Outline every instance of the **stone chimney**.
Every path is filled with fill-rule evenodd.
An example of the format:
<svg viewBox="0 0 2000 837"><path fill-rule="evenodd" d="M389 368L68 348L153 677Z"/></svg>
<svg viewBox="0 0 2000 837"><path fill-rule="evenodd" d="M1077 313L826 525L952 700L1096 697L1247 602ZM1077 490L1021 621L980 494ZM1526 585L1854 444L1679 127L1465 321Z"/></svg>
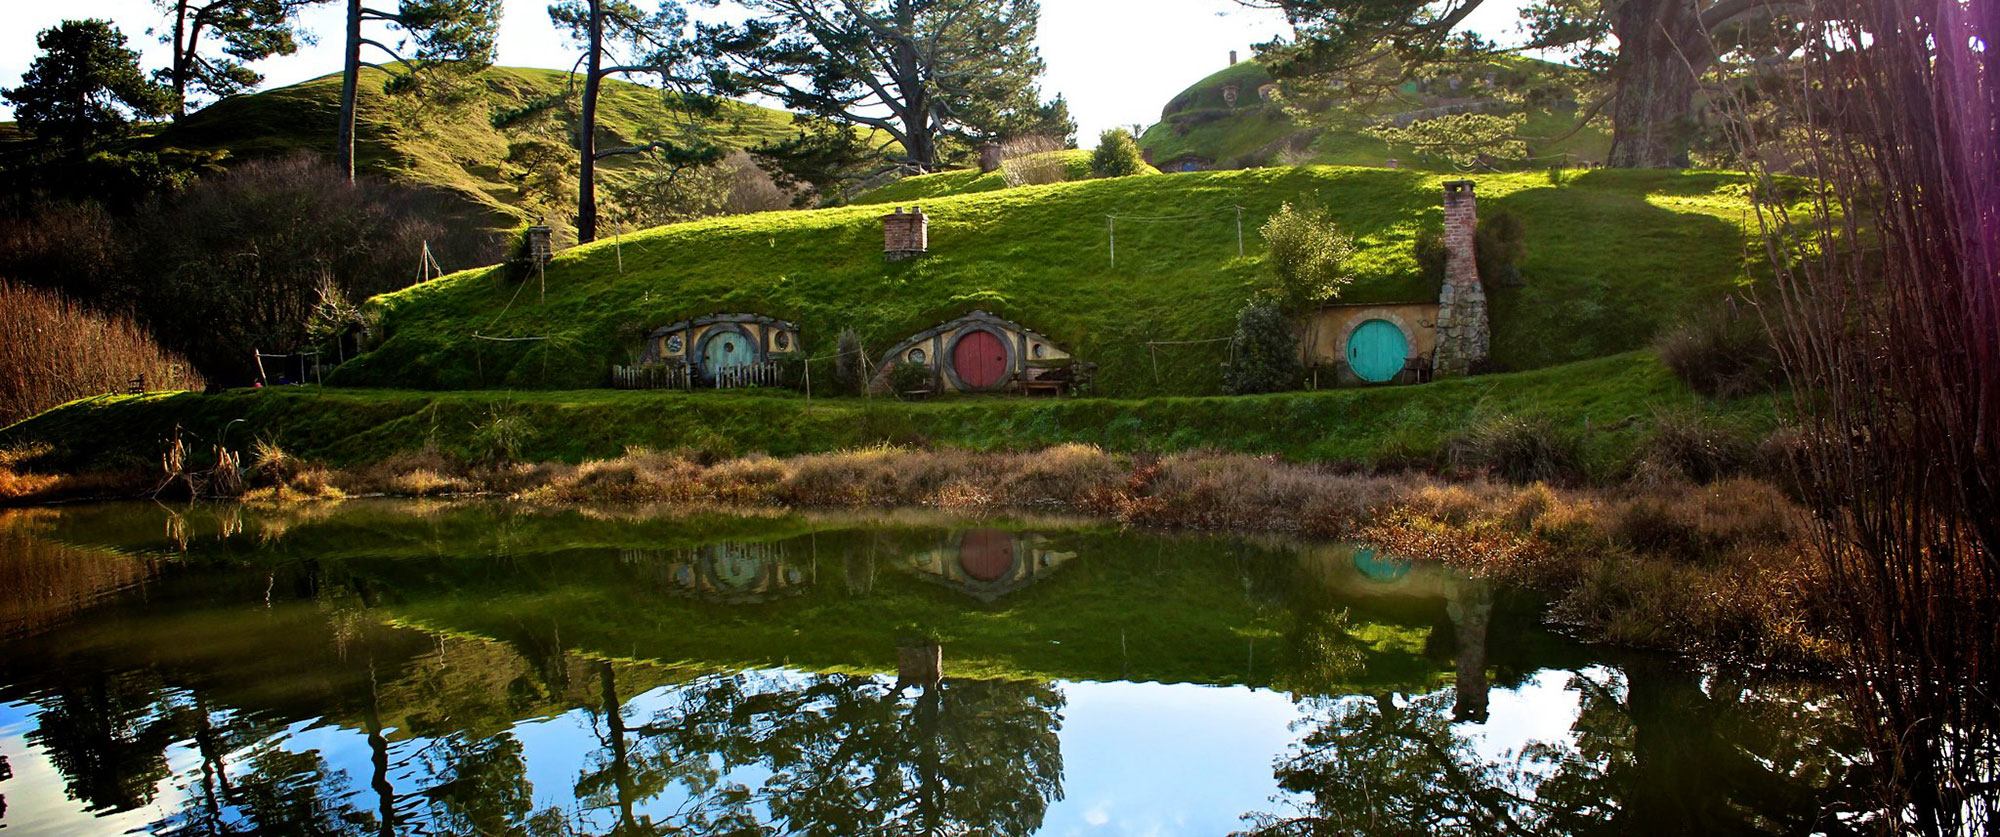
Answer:
<svg viewBox="0 0 2000 837"><path fill-rule="evenodd" d="M1473 181L1457 180L1444 183L1444 243L1446 251L1446 276L1440 294L1437 321L1438 341L1435 362L1436 374L1450 376L1468 374L1474 366L1488 359L1491 339L1487 300L1478 272L1475 237L1477 226L1476 195Z"/></svg>
<svg viewBox="0 0 2000 837"><path fill-rule="evenodd" d="M892 214L883 216L885 241L884 250L886 260L895 262L926 254L928 248L927 227L928 219L919 207L913 207L907 214L898 206Z"/></svg>
<svg viewBox="0 0 2000 837"><path fill-rule="evenodd" d="M987 142L980 146L979 165L981 173L990 173L1001 168L1003 160L1003 151L1001 145L996 142Z"/></svg>

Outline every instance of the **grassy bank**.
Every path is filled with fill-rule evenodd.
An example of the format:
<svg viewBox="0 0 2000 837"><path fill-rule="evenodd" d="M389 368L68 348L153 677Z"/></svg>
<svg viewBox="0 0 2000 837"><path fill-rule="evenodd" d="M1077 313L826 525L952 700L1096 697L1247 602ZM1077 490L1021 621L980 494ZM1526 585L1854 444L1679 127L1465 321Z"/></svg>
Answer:
<svg viewBox="0 0 2000 837"><path fill-rule="evenodd" d="M199 450L223 441L240 453L260 438L306 459L336 466L364 464L423 449L461 460L492 459L497 445L509 460L572 462L619 455L629 447L697 450L712 456L812 454L889 444L978 450L1030 450L1063 443L1087 443L1112 452L1154 454L1200 449L1276 455L1290 460L1364 467L1424 467L1443 463L1465 429L1506 416L1535 417L1574 440L1577 477L1602 481L1623 479L1663 410L1700 411L1750 437L1761 436L1775 422L1767 399L1741 399L1716 405L1690 393L1649 353L1633 353L1543 370L1445 381L1424 386L1306 392L1247 397L1055 400L970 397L912 404L884 399L807 399L787 391L663 392L424 392L284 387L207 396L191 393L100 397L78 401L0 431L0 450L10 450L12 470L52 475L123 469L157 473L161 455L178 429Z"/></svg>
<svg viewBox="0 0 2000 837"><path fill-rule="evenodd" d="M667 226L564 251L539 275L518 283L498 269L463 272L378 298L381 343L331 379L341 385L427 389L575 389L602 385L612 364L632 363L650 328L718 311L763 313L797 322L808 352L824 356L841 328L854 327L874 351L968 310L984 309L1036 328L1099 366L1102 392L1117 397L1212 394L1219 391L1223 343L1148 346L1156 341L1211 341L1233 333L1236 313L1266 272L1257 227L1285 201L1319 202L1356 241L1355 278L1340 301L1366 303L1436 299L1410 249L1421 228L1438 223L1443 176L1406 171L1317 167L1116 178L927 199L931 253L922 259L884 264L879 205L739 216ZM1526 223L1525 285L1491 289L1495 360L1505 368L1530 369L1634 350L1679 315L1712 308L1745 282L1743 244L1749 209L1741 177L1715 173L1601 171L1554 179L1543 173L1481 176L1481 212L1509 211ZM1113 265L1106 215L1121 216ZM496 343L473 336L546 339Z"/></svg>

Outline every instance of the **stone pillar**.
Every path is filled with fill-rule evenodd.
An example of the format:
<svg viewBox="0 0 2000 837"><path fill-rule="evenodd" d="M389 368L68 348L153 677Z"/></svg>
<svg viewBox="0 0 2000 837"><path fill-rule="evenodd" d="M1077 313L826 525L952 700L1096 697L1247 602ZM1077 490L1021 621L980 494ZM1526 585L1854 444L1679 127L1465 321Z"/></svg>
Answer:
<svg viewBox="0 0 2000 837"><path fill-rule="evenodd" d="M979 166L981 173L990 173L1001 168L1003 160L1003 152L1000 143L988 142L980 146Z"/></svg>
<svg viewBox="0 0 2000 837"><path fill-rule="evenodd" d="M1444 183L1444 243L1447 255L1446 277L1440 292L1437 326L1438 341L1435 360L1435 372L1440 375L1464 375L1488 357L1491 339L1487 301L1477 268L1475 236L1477 225L1476 197L1473 182L1468 179Z"/></svg>
<svg viewBox="0 0 2000 837"><path fill-rule="evenodd" d="M898 206L892 214L883 216L885 243L884 247L885 259L889 261L899 261L922 255L928 250L927 229L927 218L919 207L913 207L907 214Z"/></svg>

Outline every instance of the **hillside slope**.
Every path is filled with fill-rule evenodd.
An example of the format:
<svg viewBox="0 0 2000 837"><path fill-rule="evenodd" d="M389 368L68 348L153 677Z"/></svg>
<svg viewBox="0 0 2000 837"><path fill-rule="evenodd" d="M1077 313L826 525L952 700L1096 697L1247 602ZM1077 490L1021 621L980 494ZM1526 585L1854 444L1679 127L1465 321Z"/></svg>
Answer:
<svg viewBox="0 0 2000 837"><path fill-rule="evenodd" d="M1362 132L1376 118L1424 112L1453 105L1485 108L1484 73L1463 76L1458 90L1442 82L1422 88L1409 82L1388 101L1295 104L1304 111L1335 116L1339 127L1320 129L1305 124L1281 102L1263 100L1259 91L1274 81L1265 66L1248 60L1203 78L1176 96L1163 108L1161 120L1146 130L1138 142L1160 166L1188 154L1219 168L1233 169L1277 164L1287 158L1322 164L1380 166L1393 157L1403 166L1435 171L1451 171L1450 163L1394 148ZM1560 79L1562 67L1535 59L1499 58L1489 69L1497 85L1529 94L1534 101L1547 103L1525 107L1524 137L1556 137L1569 133L1576 119L1575 92ZM1530 142L1533 166L1544 167L1560 162L1603 161L1609 146L1609 134L1592 125L1560 141ZM1233 107L1224 91L1230 85L1239 90Z"/></svg>
<svg viewBox="0 0 2000 837"><path fill-rule="evenodd" d="M330 383L427 389L584 388L604 385L610 364L632 362L648 329L713 312L757 312L799 323L809 353L827 354L839 329L855 327L874 351L975 307L1021 321L1102 366L1098 382L1106 395L1201 394L1218 391L1223 344L1147 346L1149 341L1209 341L1230 336L1236 313L1265 267L1257 227L1285 200L1323 204L1359 245L1348 303L1434 300L1410 252L1421 227L1439 223L1442 176L1382 169L1310 167L1095 180L939 198L922 204L931 220L929 257L891 265L882 260L881 206L865 206L720 218L663 227L562 252L540 277L511 283L498 268L463 272L375 299L382 318L379 347L339 369ZM1508 210L1526 222L1525 286L1492 288L1495 360L1522 370L1607 355L1643 346L1665 322L1686 310L1714 305L1746 281L1742 243L1749 210L1741 177L1711 173L1597 171L1554 180L1542 173L1479 177L1482 214ZM1115 266L1106 216L1117 216ZM546 339L505 344L473 336Z"/></svg>
<svg viewBox="0 0 2000 837"><path fill-rule="evenodd" d="M446 191L478 209L497 226L509 226L524 219L523 199L507 163L509 135L491 125L491 116L562 93L571 82L570 74L554 70L494 67L479 75L476 95L465 108L446 113L401 113L399 103L382 93L383 72L365 68L361 81L357 165L409 184ZM337 127L340 77L334 74L291 86L226 98L165 127L142 142L148 146L223 151L237 158L278 155L304 150L333 154ZM660 91L614 79L606 83L600 101L600 146L630 144L661 120ZM747 149L794 134L789 113L732 101L724 103L720 114L699 124L699 133L727 147ZM638 163L635 157L621 157L600 164L610 183Z"/></svg>

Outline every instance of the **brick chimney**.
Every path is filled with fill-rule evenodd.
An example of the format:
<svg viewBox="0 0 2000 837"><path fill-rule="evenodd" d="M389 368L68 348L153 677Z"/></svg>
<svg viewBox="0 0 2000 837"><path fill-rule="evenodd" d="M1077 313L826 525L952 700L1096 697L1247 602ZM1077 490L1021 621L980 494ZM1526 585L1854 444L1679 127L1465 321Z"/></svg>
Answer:
<svg viewBox="0 0 2000 837"><path fill-rule="evenodd" d="M1446 251L1446 277L1440 292L1437 320L1438 340L1435 363L1436 372L1441 375L1464 375L1489 356L1491 337L1487 301L1478 271L1476 252L1477 211L1474 183L1469 180L1457 180L1444 183L1444 243Z"/></svg>
<svg viewBox="0 0 2000 837"><path fill-rule="evenodd" d="M1229 53L1229 65L1233 67L1238 63L1238 51L1232 49Z"/></svg>
<svg viewBox="0 0 2000 837"><path fill-rule="evenodd" d="M895 262L925 254L928 248L927 227L928 219L919 207L913 207L907 214L898 206L892 214L883 216L884 228L884 244L885 260Z"/></svg>

